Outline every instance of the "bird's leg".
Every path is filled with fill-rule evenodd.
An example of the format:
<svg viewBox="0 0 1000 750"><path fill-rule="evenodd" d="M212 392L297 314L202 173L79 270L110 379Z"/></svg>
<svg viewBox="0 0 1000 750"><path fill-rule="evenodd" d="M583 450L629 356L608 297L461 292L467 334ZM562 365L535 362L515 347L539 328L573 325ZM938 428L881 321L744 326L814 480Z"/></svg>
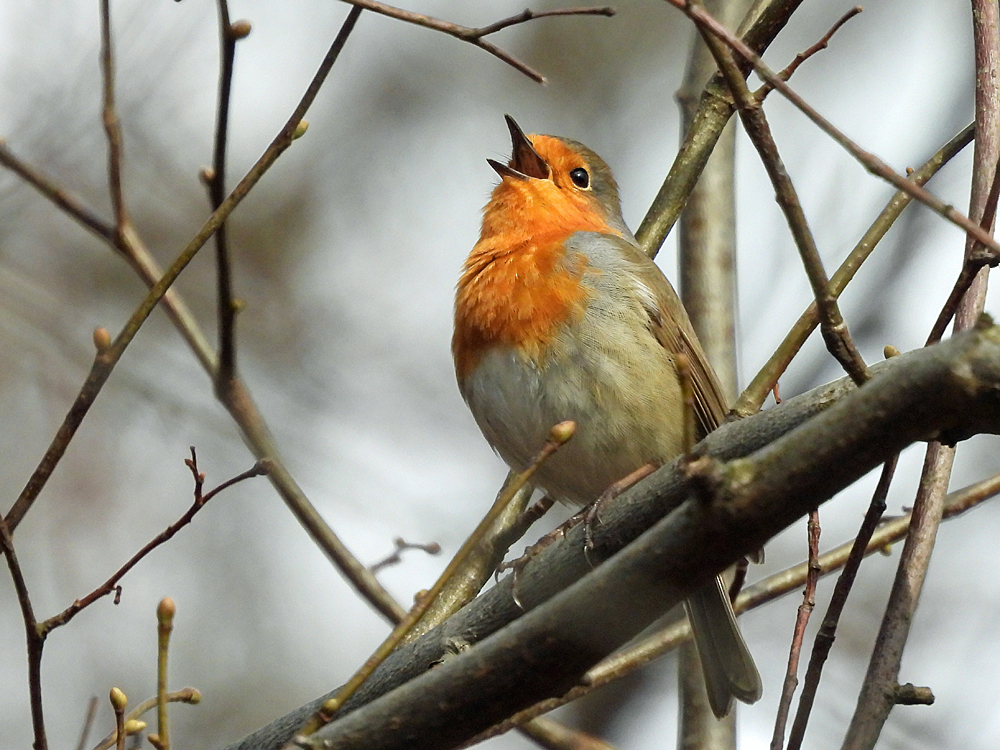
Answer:
<svg viewBox="0 0 1000 750"><path fill-rule="evenodd" d="M526 548L523 554L517 559L499 564L496 575L509 569L514 571L513 596L518 606L522 606L517 594L518 576L525 566L532 558L563 536L568 531L581 523L585 523L585 553L591 551L594 547L592 525L597 519L598 513L605 504L654 472L660 465L651 461L610 485L596 500L556 528L543 536L534 544ZM518 525L524 524L525 529L548 511L555 501L547 494L524 512L518 521Z"/></svg>
<svg viewBox="0 0 1000 750"><path fill-rule="evenodd" d="M565 529L561 526L546 534L535 543L525 548L524 553L516 559L509 562L503 562L497 567L496 576L507 569L513 569L515 578L514 585L516 591L517 577L519 573L530 559L563 535ZM550 495L546 494L535 503L526 509L518 518L514 525L522 534L551 508L555 501Z"/></svg>
<svg viewBox="0 0 1000 750"><path fill-rule="evenodd" d="M570 519L564 526L570 528L581 522L585 522L585 551L588 552L594 549L592 526L597 519L598 514L604 505L651 474L659 468L660 464L651 462L644 465L612 484L592 503Z"/></svg>
<svg viewBox="0 0 1000 750"><path fill-rule="evenodd" d="M555 501L551 495L546 494L536 502L529 507L521 514L516 523L517 527L522 528L526 531L532 525L544 516L553 505Z"/></svg>

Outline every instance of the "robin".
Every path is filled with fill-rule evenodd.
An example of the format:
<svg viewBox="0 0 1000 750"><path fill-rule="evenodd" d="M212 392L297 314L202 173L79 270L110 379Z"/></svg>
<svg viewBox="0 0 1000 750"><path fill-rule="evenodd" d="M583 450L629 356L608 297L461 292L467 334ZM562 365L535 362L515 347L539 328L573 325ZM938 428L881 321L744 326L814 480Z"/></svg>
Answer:
<svg viewBox="0 0 1000 750"><path fill-rule="evenodd" d="M480 238L466 261L457 288L452 348L459 388L485 438L514 471L525 469L555 423L570 419L578 425L573 439L538 469L534 480L553 498L575 506L591 505L610 485L646 466L670 462L684 451L683 402L675 357L683 352L689 359L699 433L705 435L720 423L726 412L721 390L677 294L657 266L641 250L622 217L617 185L608 166L598 155L577 141L546 135L526 136L512 118L506 117L514 151L508 164L487 160L502 179L485 208ZM751 704L761 697L761 679L739 630L724 583L719 578L686 602L714 714L726 715L734 697Z"/></svg>

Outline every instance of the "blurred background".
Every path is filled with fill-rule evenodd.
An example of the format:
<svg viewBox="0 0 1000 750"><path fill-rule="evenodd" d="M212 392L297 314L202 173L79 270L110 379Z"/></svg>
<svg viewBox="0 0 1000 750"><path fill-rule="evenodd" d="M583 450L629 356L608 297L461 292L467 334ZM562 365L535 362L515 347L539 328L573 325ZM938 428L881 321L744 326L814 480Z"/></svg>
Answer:
<svg viewBox="0 0 1000 750"><path fill-rule="evenodd" d="M619 2L617 17L548 18L503 31L491 40L547 75L542 87L482 51L437 33L365 13L308 116L309 130L279 161L230 220L236 292L247 304L238 321L239 365L297 480L346 544L367 565L391 553L393 537L442 545L438 558L413 551L379 577L401 603L428 586L492 501L506 469L482 439L455 386L449 349L454 284L496 177L485 158L507 159L509 140L502 116L510 112L527 131L567 135L596 149L616 171L628 224L636 228L674 157L679 140L676 92L693 36L687 21L663 1ZM192 750L220 747L340 684L386 635L386 625L337 575L263 478L218 495L184 531L125 576L120 605L102 599L48 638L42 667L50 746L74 747L92 694L102 701L91 744L113 727L105 696L116 685L135 703L155 693L156 602L170 595L178 607L171 653L171 687L199 687L202 705L173 708L172 737ZM210 488L254 463L193 356L162 313L156 311L130 347L40 498L17 532L17 547L39 619L53 615L97 586L190 505L193 482L183 462L193 444ZM40 459L90 367L95 326L117 332L146 291L126 263L11 174L0 170L0 486L6 512ZM124 131L126 197L136 227L162 263L168 265L209 213L197 170L211 162L218 61L216 6L208 0L113 2L118 108ZM973 118L973 79L969 3L885 1L869 6L794 76L793 86L844 131L899 171L920 164ZM900 679L934 688L934 706L895 709L882 735L884 748L994 748L1000 745L1000 713L992 681L1000 666L997 508L990 504L943 526ZM0 138L110 220L100 102L98 3L0 0ZM254 24L237 51L230 139L230 187L250 167L290 114L349 9L338 2L267 3L231 2L231 16ZM903 350L921 345L959 270L964 236L923 208L912 206L843 296L843 311L866 359L876 362L888 342ZM737 146L741 383L752 377L811 298L796 251L755 153L741 133ZM775 94L765 109L828 268L840 262L892 193ZM838 747L854 705L897 562L899 549L867 560L844 616L806 738L809 748ZM672 657L560 714L625 748L663 747L677 731ZM762 702L738 710L743 747L765 747L770 735L799 596L790 596L741 619L766 684ZM31 741L23 628L7 572L0 576L0 746L25 748ZM851 2L807 2L766 54L777 69L820 38ZM853 537L875 482L870 476L822 508L824 549ZM524 0L458 3L422 0L407 8L478 27L523 10ZM183 273L177 285L214 341L214 265L207 249ZM815 335L780 384L785 398L840 375ZM982 437L960 447L953 488L1000 471L996 439ZM929 184L935 193L962 209L968 205L971 147ZM751 580L804 559L804 522L773 541ZM910 504L924 450L919 445L905 454L889 500L889 514ZM529 742L514 734L490 742L492 748L527 748ZM672 237L657 260L676 279ZM819 622L833 587L822 580L814 622Z"/></svg>

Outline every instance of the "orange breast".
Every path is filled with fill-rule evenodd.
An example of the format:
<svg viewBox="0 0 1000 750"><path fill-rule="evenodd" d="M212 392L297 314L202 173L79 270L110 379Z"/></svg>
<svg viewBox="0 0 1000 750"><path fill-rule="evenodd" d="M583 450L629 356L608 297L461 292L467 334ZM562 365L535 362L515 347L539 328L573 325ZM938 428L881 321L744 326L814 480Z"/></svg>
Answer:
<svg viewBox="0 0 1000 750"><path fill-rule="evenodd" d="M494 346L517 346L528 356L538 360L564 323L577 314L582 314L588 292L579 282L586 268L585 257L566 259L565 241L574 233L580 231L613 232L599 214L584 210L576 203L562 199L555 187L548 181L519 181L505 179L496 189L485 212L481 237L466 261L457 289L455 313L455 328L452 347L458 378L462 379L475 368L484 352Z"/></svg>

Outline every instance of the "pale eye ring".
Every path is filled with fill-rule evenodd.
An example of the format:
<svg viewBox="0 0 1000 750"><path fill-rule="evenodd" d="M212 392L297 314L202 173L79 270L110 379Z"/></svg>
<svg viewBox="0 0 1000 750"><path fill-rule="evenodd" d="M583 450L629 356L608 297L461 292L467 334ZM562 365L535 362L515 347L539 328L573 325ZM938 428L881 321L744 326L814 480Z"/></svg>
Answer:
<svg viewBox="0 0 1000 750"><path fill-rule="evenodd" d="M569 172L569 177L576 186L582 189L586 189L590 187L590 176L587 170L581 167L577 167Z"/></svg>

